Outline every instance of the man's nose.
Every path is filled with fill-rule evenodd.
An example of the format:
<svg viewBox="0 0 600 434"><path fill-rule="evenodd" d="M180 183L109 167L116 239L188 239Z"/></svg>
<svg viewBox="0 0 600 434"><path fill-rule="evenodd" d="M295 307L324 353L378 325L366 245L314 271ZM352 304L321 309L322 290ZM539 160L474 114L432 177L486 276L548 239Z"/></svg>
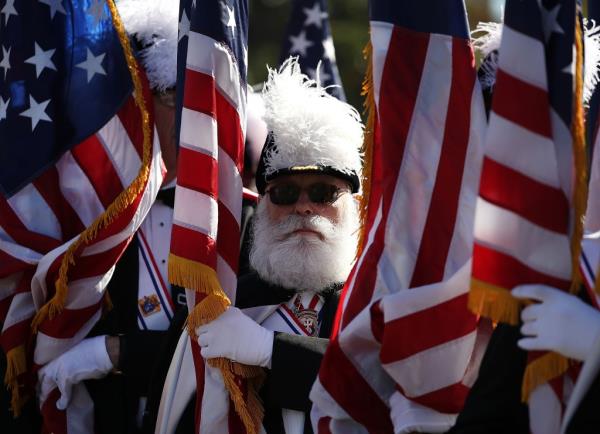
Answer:
<svg viewBox="0 0 600 434"><path fill-rule="evenodd" d="M314 204L310 200L306 191L302 191L295 205L295 210L296 214L301 215L312 215L314 212Z"/></svg>

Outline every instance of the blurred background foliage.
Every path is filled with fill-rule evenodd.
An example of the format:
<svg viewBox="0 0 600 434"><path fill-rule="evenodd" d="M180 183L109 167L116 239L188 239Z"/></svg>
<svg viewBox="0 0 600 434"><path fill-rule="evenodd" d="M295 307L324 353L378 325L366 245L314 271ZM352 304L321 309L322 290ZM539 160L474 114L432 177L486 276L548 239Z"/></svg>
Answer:
<svg viewBox="0 0 600 434"><path fill-rule="evenodd" d="M362 112L362 99L360 91L366 65L362 51L368 40L368 15L367 0L328 0L329 13L338 66L348 101ZM260 83L266 79L266 65L274 67L278 64L282 42L289 17L291 2L294 0L249 0L250 10L248 61L249 61L249 83L254 84ZM479 21L500 21L504 0L465 0L471 29L475 28Z"/></svg>

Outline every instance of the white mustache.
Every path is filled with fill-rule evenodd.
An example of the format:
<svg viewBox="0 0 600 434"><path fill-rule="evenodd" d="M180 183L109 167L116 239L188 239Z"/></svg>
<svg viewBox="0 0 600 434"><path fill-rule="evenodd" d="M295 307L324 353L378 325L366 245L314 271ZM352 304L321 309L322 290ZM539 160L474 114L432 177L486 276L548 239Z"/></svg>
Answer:
<svg viewBox="0 0 600 434"><path fill-rule="evenodd" d="M321 216L306 216L292 215L287 217L283 220L271 226L276 239L282 240L290 236L294 232L300 230L306 230L318 232L326 240L331 238L335 233L335 227L331 221Z"/></svg>

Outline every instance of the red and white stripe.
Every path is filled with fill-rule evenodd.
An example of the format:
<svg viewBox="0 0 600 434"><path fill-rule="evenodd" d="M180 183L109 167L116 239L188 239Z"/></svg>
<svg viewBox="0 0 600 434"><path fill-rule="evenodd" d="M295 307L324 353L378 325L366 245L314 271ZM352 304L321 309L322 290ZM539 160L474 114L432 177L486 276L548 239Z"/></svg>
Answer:
<svg viewBox="0 0 600 434"><path fill-rule="evenodd" d="M30 336L30 326L33 316L55 293L54 285L64 253L84 229L90 225L136 177L141 166L143 141L141 115L131 96L116 115L99 131L63 155L55 165L7 200L0 197L0 277L6 284L0 294L0 310L3 326L0 340L5 353L27 343ZM40 323L34 349L34 371L80 342L100 318L104 293L117 261L145 216L158 191L163 175L158 137L155 133L149 177L143 190L125 210L107 226L99 230L95 238L75 253L75 264L70 266L68 274L68 295L62 313ZM89 413L91 402L84 385L80 383L66 412L57 411L55 404L60 395L57 388L41 402L45 427L51 432L75 433L93 432L93 412ZM152 99L145 83L144 94L148 111L152 114Z"/></svg>
<svg viewBox="0 0 600 434"><path fill-rule="evenodd" d="M475 244L473 278L509 290L518 284L535 281L561 288L568 288L571 275L569 224L569 200L571 189L570 157L565 161L559 161L556 156L565 154L559 150L572 147L569 129L552 111L548 99L544 47L541 41L516 31L505 25L502 35L502 42L492 110L486 140L486 153L483 166L475 227Z"/></svg>
<svg viewBox="0 0 600 434"><path fill-rule="evenodd" d="M222 287L230 300L234 303L237 278L242 200L242 173L245 129L246 92L241 83L236 61L224 45L205 35L190 30L187 53L184 94L181 125L178 175L175 196L174 220L171 241L171 254L215 269ZM197 342L192 340L192 352L196 369L196 378L198 394L196 417L199 432L237 433L238 425L230 421L237 417L229 399L228 393L214 368L204 365ZM204 297L193 290L186 289L188 305L190 312ZM203 394L210 396L210 400L202 400Z"/></svg>
<svg viewBox="0 0 600 434"><path fill-rule="evenodd" d="M371 22L374 87L377 116L373 168L373 178L368 217L366 245L345 287L342 312L338 311L337 334L331 341L311 396L313 403L313 426L321 433L443 432L451 426L474 379L486 341L486 334L478 332L477 319L466 309L475 203L481 162L485 114L481 92L476 78L471 47L468 41L441 35L415 32L383 22Z"/></svg>

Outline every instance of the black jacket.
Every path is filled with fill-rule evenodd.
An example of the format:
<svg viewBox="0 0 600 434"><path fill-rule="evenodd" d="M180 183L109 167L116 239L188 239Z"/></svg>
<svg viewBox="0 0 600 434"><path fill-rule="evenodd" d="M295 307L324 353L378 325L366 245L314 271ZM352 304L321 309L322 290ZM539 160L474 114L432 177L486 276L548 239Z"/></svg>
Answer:
<svg viewBox="0 0 600 434"><path fill-rule="evenodd" d="M275 333L271 369L267 370L267 378L260 391L265 409L263 424L268 434L283 433L282 407L306 412L304 434L312 433L309 415L311 404L308 396L319 371L320 364L328 343L338 303L341 284L324 293L323 318L318 338L293 335L282 333ZM294 291L271 285L260 279L254 272L239 278L235 305L240 309L284 303L290 300L294 295ZM172 321L172 333L164 350L168 356L164 358L150 395L147 409L148 413L144 423L146 432L152 432L156 421L162 388L167 371L186 317L185 312ZM178 425L176 433L193 433L194 427L195 396L188 405Z"/></svg>
<svg viewBox="0 0 600 434"><path fill-rule="evenodd" d="M89 336L106 334L120 337L120 349L119 368L122 374L110 374L102 379L85 381L87 388L94 401L96 433L133 433L138 432L136 419L138 411L140 397L148 396L148 386L168 331L140 330L137 323L138 307L138 243L135 236L116 266L115 272L108 286L108 291L114 307L95 326ZM182 305L179 310L187 310Z"/></svg>

